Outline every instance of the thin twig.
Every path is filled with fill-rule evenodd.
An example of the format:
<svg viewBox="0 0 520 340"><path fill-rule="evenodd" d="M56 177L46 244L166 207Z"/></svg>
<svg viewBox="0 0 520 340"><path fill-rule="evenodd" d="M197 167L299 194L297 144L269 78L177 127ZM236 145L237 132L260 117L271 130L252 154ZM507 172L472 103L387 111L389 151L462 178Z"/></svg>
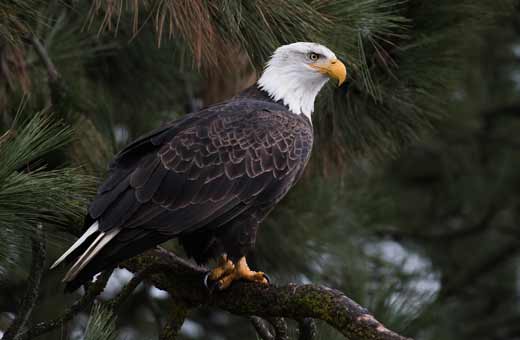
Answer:
<svg viewBox="0 0 520 340"><path fill-rule="evenodd" d="M37 37L33 34L30 35L30 41L34 48L36 53L46 67L49 79L52 82L56 82L59 78L59 74L47 51L45 47Z"/></svg>
<svg viewBox="0 0 520 340"><path fill-rule="evenodd" d="M42 225L38 224L35 234L32 237L32 261L27 289L17 316L7 331L2 339L7 340L17 340L21 339L21 333L24 329L29 321L33 310L38 298L41 279L45 270L45 262L47 252L45 238Z"/></svg>
<svg viewBox="0 0 520 340"><path fill-rule="evenodd" d="M257 334L259 335L261 339L266 340L275 340L275 336L274 336L272 331L270 328L270 324L263 319L259 317L255 316L250 316L249 319L255 329Z"/></svg>
<svg viewBox="0 0 520 340"><path fill-rule="evenodd" d="M317 329L316 322L311 318L306 318L298 320L299 328L299 335L298 340L313 340L316 338L317 334Z"/></svg>
<svg viewBox="0 0 520 340"><path fill-rule="evenodd" d="M109 301L105 302L105 305L109 308L115 311L121 307L122 303L124 303L127 298L131 295L147 275L155 270L153 265L146 268L136 273L128 283L128 284L124 286L119 294L114 298Z"/></svg>
<svg viewBox="0 0 520 340"><path fill-rule="evenodd" d="M10 140L16 136L16 132L12 129L10 129L5 132L5 133L0 136L0 146L6 142Z"/></svg>
<svg viewBox="0 0 520 340"><path fill-rule="evenodd" d="M47 50L40 40L32 33L28 38L29 41L33 46L37 54L46 68L48 76L48 84L50 92L50 98L51 104L54 108L59 110L60 105L61 105L65 102L64 98L68 96L68 90L64 81L60 75L55 65L49 55Z"/></svg>
<svg viewBox="0 0 520 340"><path fill-rule="evenodd" d="M159 335L165 325L163 312L162 308L158 305L156 300L153 298L151 294L147 294L147 301L148 307L154 318L155 323L158 333ZM153 287L150 283L146 284L147 287Z"/></svg>
<svg viewBox="0 0 520 340"><path fill-rule="evenodd" d="M90 285L83 296L77 301L63 314L57 318L51 321L38 323L27 331L21 334L19 340L33 339L36 337L49 332L61 326L66 322L72 319L76 315L90 306L98 295L103 291L112 272L112 270L107 270L102 273L93 284Z"/></svg>
<svg viewBox="0 0 520 340"><path fill-rule="evenodd" d="M520 240L516 239L500 246L500 249L489 255L486 258L479 261L474 261L478 264L468 268L457 277L452 280L453 283L443 288L438 297L438 300L443 300L452 296L458 292L467 288L467 286L475 282L477 278L481 277L485 274L494 270L504 262L511 261L520 250Z"/></svg>
<svg viewBox="0 0 520 340"><path fill-rule="evenodd" d="M280 317L275 317L271 318L267 318L267 319L271 324L273 327L275 331L275 340L289 340L288 329L287 323L284 318Z"/></svg>
<svg viewBox="0 0 520 340"><path fill-rule="evenodd" d="M398 240L403 238L407 238L422 241L440 242L445 241L452 241L471 236L484 231L492 226L490 223L501 210L502 205L499 203L503 202L497 197L488 207L485 213L477 223L454 230L445 231L433 233L417 232L412 231L410 232L393 229L385 229L376 231L376 235L389 236Z"/></svg>
<svg viewBox="0 0 520 340"><path fill-rule="evenodd" d="M158 340L175 340L180 330L189 311L189 306L182 302L174 300L172 304L172 309L170 314L166 325L161 332Z"/></svg>

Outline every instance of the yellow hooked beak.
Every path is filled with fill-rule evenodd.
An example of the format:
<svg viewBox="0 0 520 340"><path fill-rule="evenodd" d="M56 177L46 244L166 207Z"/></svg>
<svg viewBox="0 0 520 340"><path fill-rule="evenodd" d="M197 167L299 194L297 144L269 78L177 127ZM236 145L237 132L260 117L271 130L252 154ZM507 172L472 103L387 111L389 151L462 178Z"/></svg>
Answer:
<svg viewBox="0 0 520 340"><path fill-rule="evenodd" d="M320 73L325 74L330 77L338 80L338 86L341 86L345 82L347 75L346 68L344 64L340 60L336 59L333 59L326 62L321 62L310 64L311 67L317 69Z"/></svg>

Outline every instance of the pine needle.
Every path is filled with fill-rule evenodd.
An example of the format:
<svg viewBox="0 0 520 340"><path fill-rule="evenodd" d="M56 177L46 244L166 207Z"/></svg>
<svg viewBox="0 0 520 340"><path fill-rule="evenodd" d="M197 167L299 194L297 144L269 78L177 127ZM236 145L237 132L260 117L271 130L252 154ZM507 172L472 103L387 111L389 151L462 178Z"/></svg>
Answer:
<svg viewBox="0 0 520 340"><path fill-rule="evenodd" d="M93 309L87 324L84 340L115 340L117 337L116 326L116 322L115 317L110 309L104 307L100 304L96 304Z"/></svg>
<svg viewBox="0 0 520 340"><path fill-rule="evenodd" d="M78 169L67 168L47 171L39 158L67 144L71 140L72 130L60 122L56 122L50 114L39 113L29 120L17 119L10 131L16 131L16 135L0 144L0 238L7 240L11 247L0 248L0 268L15 263L18 255L28 251L27 244L22 241L30 236L37 224L43 222L49 225L78 225L83 216L88 197L93 194L94 181L92 177L83 175ZM50 237L51 243L56 238Z"/></svg>

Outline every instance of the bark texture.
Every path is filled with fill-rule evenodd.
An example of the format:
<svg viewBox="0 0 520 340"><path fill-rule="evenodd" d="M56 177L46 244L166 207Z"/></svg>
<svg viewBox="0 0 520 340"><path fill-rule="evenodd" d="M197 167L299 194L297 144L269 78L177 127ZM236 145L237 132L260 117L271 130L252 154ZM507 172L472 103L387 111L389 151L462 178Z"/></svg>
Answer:
<svg viewBox="0 0 520 340"><path fill-rule="evenodd" d="M209 293L203 284L203 278L206 272L205 268L195 266L190 263L163 249L158 248L123 263L122 267L126 268L133 272L141 272L144 268L152 267L145 279L157 287L166 291L171 295L174 301L182 301L189 308L194 308L202 305L216 307L237 315L250 316L257 316L265 319L282 318L290 318L298 320L308 318L323 320L347 337L352 340L407 340L411 339L400 335L388 329L371 315L367 310L339 291L325 287L311 284L304 285L290 284L282 286L272 285L268 287L259 284L238 282L225 291Z"/></svg>

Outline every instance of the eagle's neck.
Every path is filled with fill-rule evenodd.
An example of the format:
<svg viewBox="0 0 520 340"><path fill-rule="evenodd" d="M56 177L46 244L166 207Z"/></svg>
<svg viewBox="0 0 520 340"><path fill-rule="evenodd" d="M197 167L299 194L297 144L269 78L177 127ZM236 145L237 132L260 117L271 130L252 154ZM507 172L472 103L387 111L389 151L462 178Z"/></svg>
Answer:
<svg viewBox="0 0 520 340"><path fill-rule="evenodd" d="M270 97L275 101L280 101L289 108L290 111L296 114L305 114L311 121L311 116L314 109L314 105L315 99L321 89L329 79L325 77L317 77L312 74L308 74L298 69L288 67L282 68L278 68L272 65L268 65L260 78L257 82L259 88L267 92Z"/></svg>

